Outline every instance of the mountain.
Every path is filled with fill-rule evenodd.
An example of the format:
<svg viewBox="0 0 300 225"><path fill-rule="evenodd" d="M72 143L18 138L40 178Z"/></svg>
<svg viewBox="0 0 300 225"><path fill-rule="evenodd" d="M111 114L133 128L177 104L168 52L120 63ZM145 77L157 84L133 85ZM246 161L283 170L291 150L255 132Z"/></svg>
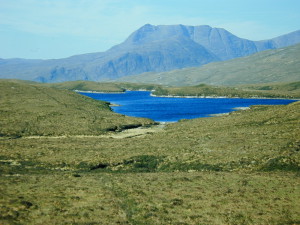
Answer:
<svg viewBox="0 0 300 225"><path fill-rule="evenodd" d="M206 25L200 26L166 25L155 26L147 24L142 27L133 33L122 43L113 47L106 52L94 53L73 56L68 58L51 60L6 59L0 59L0 78L21 79L32 80L42 82L58 82L76 80L90 80L94 81L113 80L124 76L140 74L146 72L160 72L189 67L196 67L213 62L227 60L252 54L269 49L274 49L295 44L300 42L300 30L273 39L261 41L252 41L240 38L221 28L213 28Z"/></svg>
<svg viewBox="0 0 300 225"><path fill-rule="evenodd" d="M200 67L188 68L166 72L156 73L146 73L139 75L129 76L119 79L119 81L128 82L158 84L176 86L192 86L202 83L214 85L227 85L252 84L276 82L287 82L300 81L300 44L295 45L283 48L265 51L254 54L250 56L219 62L211 63Z"/></svg>

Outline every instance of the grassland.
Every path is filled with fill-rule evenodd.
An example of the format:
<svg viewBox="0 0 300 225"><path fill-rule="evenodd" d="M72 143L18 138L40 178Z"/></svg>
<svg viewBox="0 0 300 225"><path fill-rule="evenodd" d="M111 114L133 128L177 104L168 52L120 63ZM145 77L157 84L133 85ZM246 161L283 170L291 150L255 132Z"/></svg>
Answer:
<svg viewBox="0 0 300 225"><path fill-rule="evenodd" d="M249 85L241 85L237 87L243 90L248 91L248 90L252 91L254 90L258 92L265 93L272 95L272 94L286 96L286 98L300 98L300 84L299 80L298 82L291 82L277 83L273 83Z"/></svg>
<svg viewBox="0 0 300 225"><path fill-rule="evenodd" d="M180 87L160 87L155 90L152 94L159 96L193 96L204 97L209 96L216 97L220 96L233 97L254 98L252 97L279 98L300 98L300 82L291 82L289 83L277 83L254 85L244 85L235 87L215 86L210 85L202 84L196 86Z"/></svg>
<svg viewBox="0 0 300 225"><path fill-rule="evenodd" d="M127 90L143 90L152 91L153 94L159 96L196 96L201 97L210 96L217 97L219 96L253 98L257 97L270 98L281 98L300 99L300 82L267 83L260 84L238 85L233 87L223 86L217 86L204 84L200 84L195 86L177 87L171 87L152 84L132 83L118 83L83 81L74 81L58 83L41 83L17 80L5 80L21 84L28 84L37 85L45 87L49 87L62 90L69 90L76 91L74 90L110 93L119 92L121 93Z"/></svg>
<svg viewBox="0 0 300 225"><path fill-rule="evenodd" d="M73 90L89 91L102 92L123 92L126 90L144 90L153 91L153 94L159 96L165 95L174 96L211 96L215 97L219 96L252 98L253 97L280 98L292 98L300 99L300 82L267 83L260 84L238 85L233 87L223 86L216 86L204 84L200 84L195 86L177 87L170 87L152 84L130 83L109 83L86 81L70 81L72 82L54 83L44 83L38 85L60 89Z"/></svg>
<svg viewBox="0 0 300 225"><path fill-rule="evenodd" d="M21 82L8 81L2 80L0 83L0 118L2 118L0 122L0 136L24 136L37 135L41 136L58 135L97 135L108 131L119 130L128 127L136 127L155 123L149 119L136 118L132 118L117 114L112 112L108 103L94 100L70 91L48 88L35 84L29 84Z"/></svg>
<svg viewBox="0 0 300 225"><path fill-rule="evenodd" d="M236 97L253 98L257 97L274 98L300 98L300 82L292 82L288 83L276 83L253 85L243 85L234 87L216 86L201 84L196 86L182 87L173 87L157 89L159 90L153 93L159 95L183 96L211 96L218 97L216 96Z"/></svg>
<svg viewBox="0 0 300 225"><path fill-rule="evenodd" d="M70 82L54 83L44 83L41 85L45 86L59 89L74 90L88 91L103 92L123 92L126 90L114 83L104 83L89 81L68 81Z"/></svg>
<svg viewBox="0 0 300 225"><path fill-rule="evenodd" d="M150 91L159 87L161 87L159 85L145 84L132 83L120 82L111 83L109 82L103 82L83 81L68 81L70 82L54 83L44 83L39 85L60 89L73 90L89 91L100 92L123 92L126 90L148 90Z"/></svg>
<svg viewBox="0 0 300 225"><path fill-rule="evenodd" d="M103 132L97 136L93 135L87 136L51 134L32 139L28 134L18 138L13 138L4 132L10 125L5 122L8 114L0 114L3 137L0 142L0 224L7 224L299 224L300 170L300 103L296 102L285 106L255 106L248 110L234 112L226 116L181 121L177 123L168 124L163 130L145 135L116 139L104 136L112 134ZM20 93L15 95L1 96L1 111L5 97L12 102L19 98L18 104L12 104L5 109L22 113L17 110L22 101L28 101L28 94L32 98L45 95L34 90L40 88L49 94L43 98L49 105L53 96L59 95L61 103L67 104L72 99L87 104L96 104L99 111L93 113L106 113L112 124L119 116L108 110L105 103L99 103L73 93L41 87L22 84L24 89L19 89ZM23 115L23 119L35 115L35 111ZM39 102L41 109L48 108ZM133 118L125 118L127 124Z"/></svg>

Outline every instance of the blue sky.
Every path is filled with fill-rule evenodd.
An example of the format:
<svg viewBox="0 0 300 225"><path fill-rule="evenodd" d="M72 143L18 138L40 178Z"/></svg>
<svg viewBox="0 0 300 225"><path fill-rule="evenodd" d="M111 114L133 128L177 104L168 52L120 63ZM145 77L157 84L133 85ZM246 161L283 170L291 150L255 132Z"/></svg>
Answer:
<svg viewBox="0 0 300 225"><path fill-rule="evenodd" d="M139 0L20 0L0 0L0 58L62 58L77 54L105 51L114 45L121 43L134 31L145 24L162 25L178 24L191 25L209 25L215 27L222 27L240 37L252 40L259 40L268 39L300 29L300 0Z"/></svg>

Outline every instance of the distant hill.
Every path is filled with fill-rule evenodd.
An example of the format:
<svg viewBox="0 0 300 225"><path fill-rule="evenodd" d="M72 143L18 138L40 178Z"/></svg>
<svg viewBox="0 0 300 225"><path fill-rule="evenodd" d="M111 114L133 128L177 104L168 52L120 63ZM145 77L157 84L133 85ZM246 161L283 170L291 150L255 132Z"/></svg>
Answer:
<svg viewBox="0 0 300 225"><path fill-rule="evenodd" d="M136 31L132 34L121 44L113 47L106 52L94 53L73 56L68 58L51 60L8 59L0 59L0 78L19 79L30 80L42 82L58 82L78 80L86 80L97 81L112 80L126 76L140 74L146 72L160 72L189 67L196 67L213 62L227 60L252 54L269 49L274 49L295 44L300 42L300 30L270 40L258 41L252 41L240 38L221 28L213 28L207 25L199 26L169 25L165 25L155 26L147 24Z"/></svg>
<svg viewBox="0 0 300 225"><path fill-rule="evenodd" d="M68 82L54 83L42 83L44 84L39 83L40 85L53 88L70 90L77 91L84 91L103 92L123 92L126 90L115 83L104 83L89 81L66 81Z"/></svg>
<svg viewBox="0 0 300 225"><path fill-rule="evenodd" d="M293 98L300 99L300 80L299 82L279 83L264 84L254 85L244 85L232 87L220 86L216 86L201 84L195 86L177 87L160 87L155 89L152 93L153 95L162 96L180 96L184 97L187 96L210 97L215 97L224 96L228 97L255 98L263 97L264 98Z"/></svg>
<svg viewBox="0 0 300 225"><path fill-rule="evenodd" d="M124 92L127 90L144 90L151 91L153 95L162 96L203 96L201 97L210 96L218 97L216 96L239 97L249 98L256 97L279 98L293 98L300 99L300 81L296 82L270 83L243 85L238 85L233 87L219 86L200 84L195 86L177 87L169 87L160 85L136 83L106 82L80 81L67 81L69 82L55 83L36 83L37 85L61 89L86 91L105 92ZM25 82L20 80L16 80L13 82Z"/></svg>
<svg viewBox="0 0 300 225"><path fill-rule="evenodd" d="M141 83L152 83L164 85L179 86L192 86L202 83L214 85L226 85L253 84L277 82L291 82L300 80L300 44L298 44L293 46L272 50L265 51L245 57L227 61L211 63L200 67L188 68L159 73L146 73L135 76L128 76L118 80L123 81Z"/></svg>
<svg viewBox="0 0 300 225"><path fill-rule="evenodd" d="M60 90L46 87L36 84L29 84L25 82L17 81L0 80L0 133L0 137L7 136L26 136L37 135L41 136L70 135L98 135L110 131L121 130L125 128L135 127L155 123L149 119L128 117L112 112L107 102L98 101L67 90Z"/></svg>

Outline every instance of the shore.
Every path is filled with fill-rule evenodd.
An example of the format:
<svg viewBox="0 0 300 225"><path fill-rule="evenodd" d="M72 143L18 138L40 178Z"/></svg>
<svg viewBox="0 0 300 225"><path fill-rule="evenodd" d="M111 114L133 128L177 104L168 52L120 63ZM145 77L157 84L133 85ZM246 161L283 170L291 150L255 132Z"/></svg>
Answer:
<svg viewBox="0 0 300 225"><path fill-rule="evenodd" d="M77 90L73 90L74 92L85 93L92 93L107 94L121 94L126 92L105 92L95 91L91 91Z"/></svg>
<svg viewBox="0 0 300 225"><path fill-rule="evenodd" d="M288 98L279 98L263 97L254 96L252 97L237 97L221 96L187 96L171 95L156 95L151 93L150 96L155 97L173 98L234 98L251 99L286 99L291 100L300 101L300 99Z"/></svg>
<svg viewBox="0 0 300 225"><path fill-rule="evenodd" d="M220 96L203 96L205 95L199 96L195 96L197 95L191 96L171 95L156 95L152 93L156 90L151 90L153 91L149 91L150 92L150 96L154 97L169 98L234 98L253 99L288 99L293 100L300 101L300 99L288 98L281 98L261 97L257 96L247 97L242 97L236 96L238 97ZM126 91L122 92L115 92L93 91L77 90L73 90L73 91L81 93L86 93L111 94L124 94L128 91L148 91L144 89L134 90L127 89Z"/></svg>

